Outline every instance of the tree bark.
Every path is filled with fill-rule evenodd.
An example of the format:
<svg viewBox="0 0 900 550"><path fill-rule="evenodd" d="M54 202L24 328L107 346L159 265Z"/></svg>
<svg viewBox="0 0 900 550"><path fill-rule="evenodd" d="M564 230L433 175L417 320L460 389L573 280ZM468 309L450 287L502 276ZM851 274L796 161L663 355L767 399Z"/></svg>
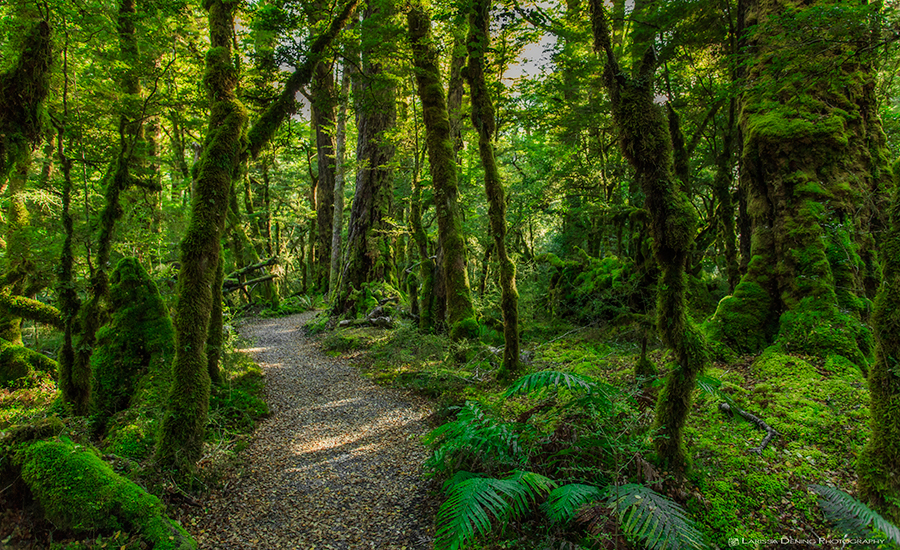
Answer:
<svg viewBox="0 0 900 550"><path fill-rule="evenodd" d="M372 1L367 8L360 26L363 47L361 71L354 73L353 91L356 102L358 136L357 145L357 169L356 188L349 220L347 258L342 270L341 287L334 311L341 314L354 310L358 305L354 295L366 282L381 281L390 285L397 285L392 263L392 249L385 220L390 211L393 192L390 164L393 158L395 148L387 134L396 124L395 88L387 74L387 61L379 51L377 45L380 27L386 24L394 11L390 0Z"/></svg>
<svg viewBox="0 0 900 550"><path fill-rule="evenodd" d="M196 190L191 210L190 223L181 244L181 262L175 311L176 353L173 368L173 385L156 452L156 461L164 468L175 468L185 475L192 471L202 452L209 403L210 379L207 344L216 275L220 267L220 238L224 230L233 179L239 171L247 114L235 93L240 74L232 59L233 16L238 3L219 0L206 0L205 5L208 11L211 47L207 55L207 71L204 81L210 101L210 114L203 155L199 161Z"/></svg>
<svg viewBox="0 0 900 550"><path fill-rule="evenodd" d="M875 235L880 235L889 195L890 169L885 160L885 139L877 113L874 74L867 45L869 26L861 21L856 32L843 31L833 41L827 34L832 27L826 19L813 32L810 26L790 23L801 14L816 18L841 17L840 25L851 25L861 14L852 10L840 15L818 9L823 2L775 4L752 0L746 5L745 26L759 29L748 38L745 81L756 83L742 94L738 111L743 143L741 185L747 192L747 209L752 221L751 257L747 271L731 296L722 300L708 327L710 336L741 352L752 353L776 340L784 351L818 356L841 355L864 368L872 356L871 334L863 322L869 314L878 271L874 261ZM810 43L826 44L825 50L803 50Z"/></svg>
<svg viewBox="0 0 900 550"><path fill-rule="evenodd" d="M332 300L336 297L340 279L344 198L345 163L346 121L349 99L350 74L349 67L345 62L342 68L341 84L339 102L339 109L335 134L335 167L331 252L329 280L329 289Z"/></svg>
<svg viewBox="0 0 900 550"><path fill-rule="evenodd" d="M441 81L436 51L430 29L430 18L421 6L413 5L407 15L419 96L422 103L428 152L435 197L440 245L443 255L441 266L443 283L446 289L446 316L451 338L457 339L474 337L477 333L477 326L466 265L466 247L462 236L461 217L458 201L457 169L447 106Z"/></svg>
<svg viewBox="0 0 900 550"><path fill-rule="evenodd" d="M325 291L330 281L331 243L333 237L334 199L334 191L336 175L334 134L336 129L335 100L335 87L331 62L320 61L316 66L311 87L311 111L315 134L317 167L318 171L316 201L317 235L315 285Z"/></svg>
<svg viewBox="0 0 900 550"><path fill-rule="evenodd" d="M500 274L501 296L501 307L504 323L504 345L503 360L499 376L503 380L513 376L519 371L519 328L518 295L515 278L516 268L509 256L506 246L507 225L505 193L497 164L492 140L495 132L495 111L486 82L484 72L484 58L490 42L489 28L491 0L473 0L473 8L470 14L468 45L469 62L467 72L471 95L472 107L471 120L479 136L479 151L484 171L484 185L489 204L488 213Z"/></svg>

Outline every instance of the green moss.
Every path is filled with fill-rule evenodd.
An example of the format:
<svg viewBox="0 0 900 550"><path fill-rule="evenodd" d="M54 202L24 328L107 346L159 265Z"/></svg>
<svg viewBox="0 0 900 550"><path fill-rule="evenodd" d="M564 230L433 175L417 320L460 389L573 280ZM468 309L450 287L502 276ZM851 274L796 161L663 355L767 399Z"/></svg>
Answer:
<svg viewBox="0 0 900 550"><path fill-rule="evenodd" d="M59 370L56 362L44 355L19 345L14 345L6 340L0 339L0 386L4 386L29 377L38 372L43 372L54 374Z"/></svg>
<svg viewBox="0 0 900 550"><path fill-rule="evenodd" d="M97 346L91 358L93 377L91 412L104 424L110 416L128 407L142 377L153 371L156 379L160 381L166 378L174 351L174 330L166 308L156 286L136 258L123 258L111 274L110 299L111 317L109 323L97 332Z"/></svg>
<svg viewBox="0 0 900 550"><path fill-rule="evenodd" d="M781 315L777 340L784 352L812 355L825 359L834 354L842 356L865 371L870 361L873 348L871 331L860 321L849 315L829 309L820 309L813 299L804 299L801 305L794 310L786 312Z"/></svg>
<svg viewBox="0 0 900 550"><path fill-rule="evenodd" d="M64 441L40 441L29 446L21 453L22 477L43 509L46 517L58 528L90 533L119 530L137 532L156 550L194 549L196 544L182 527L167 518L161 501L130 481L118 475L94 453Z"/></svg>

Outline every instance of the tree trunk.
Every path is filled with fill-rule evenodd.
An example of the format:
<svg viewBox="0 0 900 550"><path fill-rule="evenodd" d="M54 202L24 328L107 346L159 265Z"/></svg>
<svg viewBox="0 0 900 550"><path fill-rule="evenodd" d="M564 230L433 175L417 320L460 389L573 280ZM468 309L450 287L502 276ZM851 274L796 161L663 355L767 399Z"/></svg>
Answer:
<svg viewBox="0 0 900 550"><path fill-rule="evenodd" d="M518 373L519 355L519 328L518 295L515 278L516 268L508 254L506 246L506 202L504 190L496 160L492 141L495 131L494 108L484 75L484 58L490 42L489 29L491 0L473 0L473 8L470 14L468 46L469 60L467 73L472 101L472 123L479 135L479 151L484 171L484 184L489 204L488 213L500 273L501 307L504 323L504 349L502 366L498 376L502 379L508 378Z"/></svg>
<svg viewBox="0 0 900 550"><path fill-rule="evenodd" d="M875 360L868 376L868 385L870 393L871 435L860 457L857 467L859 478L858 484L861 498L869 502L889 520L900 525L900 421L900 371L897 367L900 363L900 162L894 164L894 179L897 187L889 213L890 219L880 252L883 259L883 282L875 300L872 322L876 345Z"/></svg>
<svg viewBox="0 0 900 550"><path fill-rule="evenodd" d="M340 103L335 134L335 168L331 252L329 282L329 289L332 301L336 296L339 287L341 258L344 199L346 122L349 99L350 73L348 64L344 63L342 70L340 97Z"/></svg>
<svg viewBox="0 0 900 550"><path fill-rule="evenodd" d="M6 276L15 281L9 289L13 294L23 293L30 268L30 248L27 233L29 215L24 199L32 149L41 139L44 100L48 94L52 52L49 24L39 15L31 2L12 2L9 12L19 25L29 28L19 47L20 54L17 62L0 76L0 187L7 187L9 192L5 241L6 245L3 267ZM21 346L21 317L4 312L0 317L0 337Z"/></svg>
<svg viewBox="0 0 900 550"><path fill-rule="evenodd" d="M427 145L435 196L440 244L443 255L442 276L446 291L446 315L451 338L456 339L475 337L477 331L477 323L472 302L466 262L466 247L462 236L461 217L458 200L457 170L449 117L430 29L430 18L421 6L413 6L407 14L419 97L422 103Z"/></svg>
<svg viewBox="0 0 900 550"><path fill-rule="evenodd" d="M205 82L210 102L209 122L203 155L199 162L195 196L192 204L190 223L181 244L181 265L175 310L176 352L173 368L173 384L156 454L156 460L162 467L178 469L185 475L193 470L201 455L205 432L209 402L210 380L207 341L214 298L213 291L220 259L220 241L228 211L233 179L239 171L247 114L234 92L240 76L233 62L231 49L235 3L213 0L208 3L211 48L207 54L207 70Z"/></svg>
<svg viewBox="0 0 900 550"><path fill-rule="evenodd" d="M687 316L685 269L686 261L693 247L697 221L694 209L680 187L673 171L672 147L667 123L660 107L654 100L653 76L657 68L652 32L637 25L632 35L632 51L637 53L630 77L619 66L611 42L607 18L602 0L591 0L594 48L606 55L604 82L610 96L614 121L620 132L620 144L623 154L635 170L635 178L643 189L651 217L651 229L654 239L654 252L661 270L657 302L657 325L664 343L672 349L676 363L658 397L655 424L660 429L654 444L661 464L677 477L683 477L689 463L683 444L683 431L697 377L707 362L706 342L702 334Z"/></svg>
<svg viewBox="0 0 900 550"><path fill-rule="evenodd" d="M379 281L396 286L396 279L392 264L392 251L385 221L390 211L393 192L390 166L395 149L387 134L396 124L395 88L386 71L386 60L377 46L380 28L391 16L394 10L390 0L373 1L367 8L360 26L363 47L361 71L354 73L353 86L356 103L358 136L357 147L357 169L356 188L349 221L347 257L341 276L341 289L333 311L340 314L354 310L358 305L354 295L366 282Z"/></svg>
<svg viewBox="0 0 900 550"><path fill-rule="evenodd" d="M325 291L330 279L331 245L333 240L334 194L336 174L334 137L336 124L335 117L335 88L331 62L322 61L317 64L311 89L311 111L315 134L318 181L316 199L317 236L315 286Z"/></svg>
<svg viewBox="0 0 900 550"><path fill-rule="evenodd" d="M839 25L851 25L861 13L852 11L839 15L817 9L823 2L774 4L751 0L747 6L745 24L759 29L749 38L746 80L757 83L740 97L740 123L743 139L741 184L748 193L748 211L753 223L750 264L732 296L721 301L709 326L711 336L742 352L755 352L776 338L783 351L822 356L841 355L864 368L872 355L871 334L861 321L869 314L877 269L874 264L875 235L879 235L891 180L885 158L885 140L877 114L874 76L866 43L869 24L861 22L856 34L843 32L831 41L827 30L836 26L825 20L812 37L809 25L793 25L789 20L803 13L814 18L840 17ZM803 49L811 41L829 45L825 51Z"/></svg>

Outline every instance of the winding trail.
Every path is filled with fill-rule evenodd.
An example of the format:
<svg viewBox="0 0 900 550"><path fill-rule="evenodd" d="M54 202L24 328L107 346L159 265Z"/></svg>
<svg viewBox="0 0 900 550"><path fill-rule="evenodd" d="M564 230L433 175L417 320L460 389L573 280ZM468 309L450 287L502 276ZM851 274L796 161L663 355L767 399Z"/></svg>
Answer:
<svg viewBox="0 0 900 550"><path fill-rule="evenodd" d="M239 549L349 549L424 550L432 547L434 505L429 483L421 478L421 464L427 454L419 439L428 429L425 419L431 412L428 405L416 396L393 389L381 387L362 377L345 359L330 357L321 352L315 339L304 335L302 325L315 314L306 313L282 318L252 320L241 325L240 332L255 346L244 350L265 370L267 399L272 415L259 425L248 448L242 454L244 469L202 503L205 510L190 528L202 548L222 550Z"/></svg>

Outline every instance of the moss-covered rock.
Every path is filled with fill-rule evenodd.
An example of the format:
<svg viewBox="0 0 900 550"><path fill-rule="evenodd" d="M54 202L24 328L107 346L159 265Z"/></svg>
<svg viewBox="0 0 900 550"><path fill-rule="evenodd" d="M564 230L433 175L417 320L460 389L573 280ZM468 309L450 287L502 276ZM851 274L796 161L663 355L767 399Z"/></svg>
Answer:
<svg viewBox="0 0 900 550"><path fill-rule="evenodd" d="M9 384L30 376L36 372L45 372L56 375L58 367L57 362L42 354L22 346L13 344L6 340L0 338L0 386Z"/></svg>
<svg viewBox="0 0 900 550"><path fill-rule="evenodd" d="M110 302L112 313L110 322L97 332L98 344L91 359L93 373L92 410L102 424L114 414L127 408L140 384L145 392L151 390L149 386L163 384L168 389L170 362L174 354L174 330L166 308L155 284L136 258L125 258L120 261L111 275ZM142 378L150 376L150 380L142 384Z"/></svg>
<svg viewBox="0 0 900 550"><path fill-rule="evenodd" d="M173 549L184 550L196 548L196 544L185 530L166 516L164 508L159 499L151 495L132 482L118 475L93 452L82 449L68 441L40 441L25 448L20 454L22 477L49 520L58 528L87 533L119 530L138 533L155 550Z"/></svg>

